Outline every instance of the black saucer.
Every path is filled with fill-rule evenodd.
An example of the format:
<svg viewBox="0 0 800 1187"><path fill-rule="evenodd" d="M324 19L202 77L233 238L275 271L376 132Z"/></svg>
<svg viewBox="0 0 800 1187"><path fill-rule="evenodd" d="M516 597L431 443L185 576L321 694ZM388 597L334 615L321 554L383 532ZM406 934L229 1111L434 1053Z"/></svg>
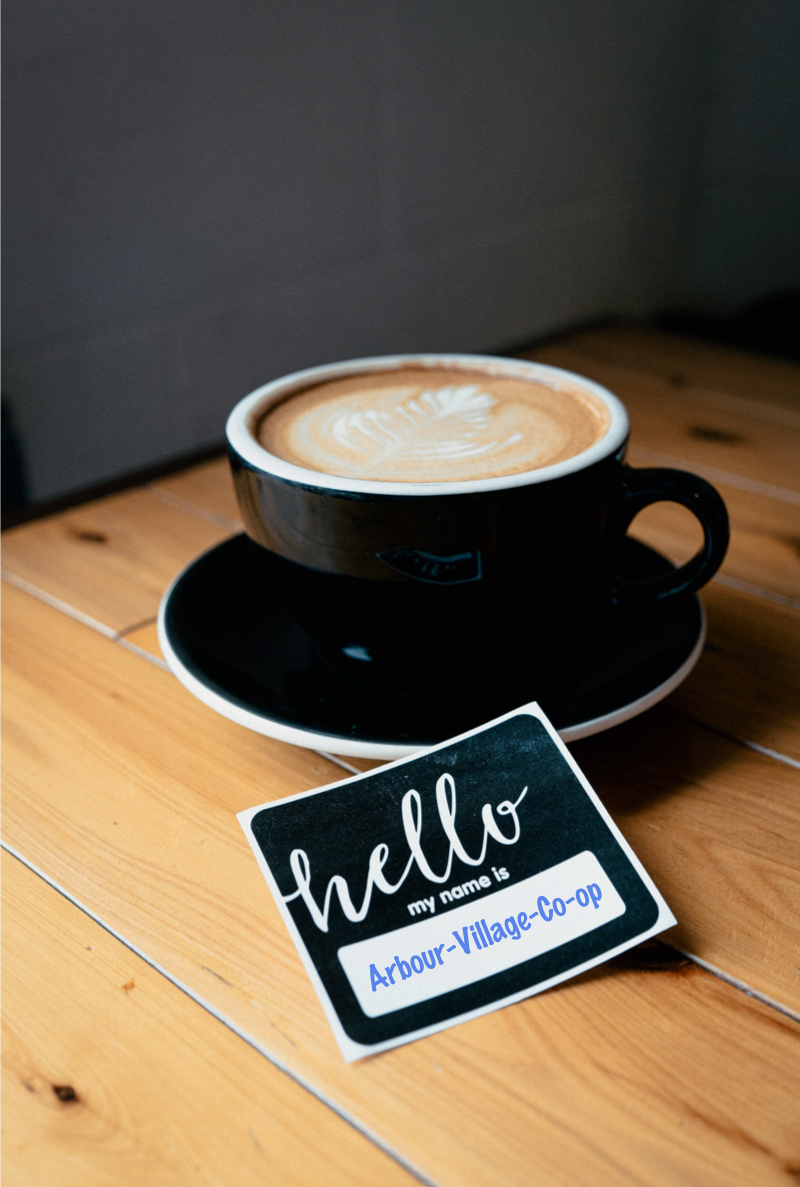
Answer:
<svg viewBox="0 0 800 1187"><path fill-rule="evenodd" d="M363 757L394 759L436 743L519 706L498 702L496 688L478 677L461 704L443 713L428 710L422 719L409 700L358 679L360 657L353 657L353 680L331 665L308 631L297 620L282 593L271 554L241 534L203 554L179 575L165 594L159 614L159 639L169 666L191 692L216 711L258 732L303 746ZM551 711L553 723L567 742L620 724L661 700L684 679L699 658L704 639L704 612L697 596L672 599L637 612L609 608L598 623L583 657L569 704ZM671 568L670 563L647 546L628 538L624 566L627 577L647 576Z"/></svg>

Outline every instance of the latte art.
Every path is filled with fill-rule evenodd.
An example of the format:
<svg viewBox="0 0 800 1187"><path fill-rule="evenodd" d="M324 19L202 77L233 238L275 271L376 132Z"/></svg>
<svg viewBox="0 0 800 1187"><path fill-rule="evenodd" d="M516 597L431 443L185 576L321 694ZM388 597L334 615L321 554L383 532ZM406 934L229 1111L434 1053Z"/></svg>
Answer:
<svg viewBox="0 0 800 1187"><path fill-rule="evenodd" d="M449 482L515 474L553 464L583 452L603 436L611 419L604 403L579 385L565 384L557 388L526 378L441 368L403 370L352 376L327 382L292 395L263 416L256 431L260 444L271 453L302 467L343 477L400 482Z"/></svg>
<svg viewBox="0 0 800 1187"><path fill-rule="evenodd" d="M345 407L326 418L324 429L344 450L363 457L365 463L383 465L391 458L404 459L427 458L434 461L450 458L475 457L499 451L521 441L522 434L517 430L505 441L492 440L493 418L492 411L498 401L476 384L424 392L418 395L407 391L382 393L373 406L364 411Z"/></svg>

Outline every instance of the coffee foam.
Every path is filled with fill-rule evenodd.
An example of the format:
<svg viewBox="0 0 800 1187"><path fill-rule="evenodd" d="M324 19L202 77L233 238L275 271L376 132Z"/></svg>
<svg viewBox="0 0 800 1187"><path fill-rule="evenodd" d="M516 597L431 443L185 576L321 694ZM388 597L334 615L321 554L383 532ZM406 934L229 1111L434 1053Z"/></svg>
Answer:
<svg viewBox="0 0 800 1187"><path fill-rule="evenodd" d="M566 378L549 384L541 379L451 368L405 367L397 370L353 375L318 384L290 396L263 414L256 428L257 441L269 452L300 467L341 477L392 482L434 482L471 481L522 473L567 460L588 449L605 435L610 425L610 414L602 399Z"/></svg>

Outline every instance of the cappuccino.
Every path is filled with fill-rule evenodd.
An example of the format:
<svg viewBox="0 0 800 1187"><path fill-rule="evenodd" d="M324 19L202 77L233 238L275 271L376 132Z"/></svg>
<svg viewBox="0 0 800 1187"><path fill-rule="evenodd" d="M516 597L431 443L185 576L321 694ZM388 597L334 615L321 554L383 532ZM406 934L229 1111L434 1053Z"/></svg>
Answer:
<svg viewBox="0 0 800 1187"><path fill-rule="evenodd" d="M559 463L584 452L604 437L610 425L610 411L599 397L565 376L552 379L489 371L408 365L395 370L356 374L324 382L294 393L266 411L256 425L255 436L264 450L299 467L341 477L391 482L434 483L478 480L517 474Z"/></svg>

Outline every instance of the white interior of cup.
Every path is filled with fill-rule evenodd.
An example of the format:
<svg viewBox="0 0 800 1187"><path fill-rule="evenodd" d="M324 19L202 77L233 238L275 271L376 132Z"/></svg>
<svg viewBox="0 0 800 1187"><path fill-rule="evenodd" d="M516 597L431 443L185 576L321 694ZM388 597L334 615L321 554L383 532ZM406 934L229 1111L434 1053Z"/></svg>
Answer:
<svg viewBox="0 0 800 1187"><path fill-rule="evenodd" d="M329 490L355 493L415 496L482 492L545 482L579 471L614 453L624 444L629 432L629 421L625 407L615 395L600 385L578 374L539 363L488 356L457 354L422 354L375 357L324 365L297 372L265 384L240 401L231 412L226 425L227 440L245 462L257 470L267 472L287 481ZM347 375L390 371L411 366L473 371L539 381L557 389L560 383L576 384L599 398L609 410L609 426L603 437L586 450L556 464L515 474L474 480L443 482L392 482L349 478L327 474L295 465L269 452L260 445L255 435L258 422L269 406L300 390Z"/></svg>

